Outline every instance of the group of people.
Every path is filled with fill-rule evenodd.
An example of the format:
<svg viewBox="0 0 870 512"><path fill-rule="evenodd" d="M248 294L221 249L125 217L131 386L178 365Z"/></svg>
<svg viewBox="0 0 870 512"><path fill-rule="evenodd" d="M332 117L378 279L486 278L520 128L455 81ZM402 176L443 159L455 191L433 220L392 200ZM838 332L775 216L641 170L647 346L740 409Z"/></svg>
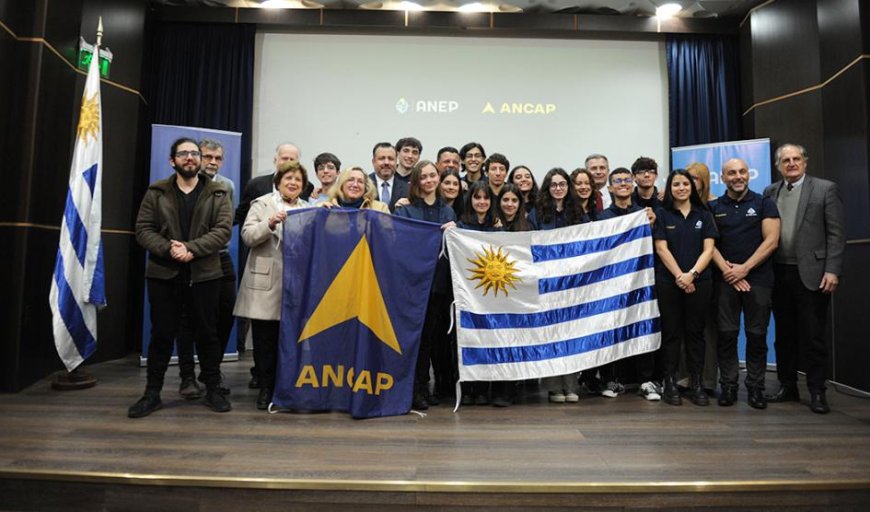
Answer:
<svg viewBox="0 0 870 512"><path fill-rule="evenodd" d="M747 341L745 386L749 406L763 410L769 402L798 401L797 367L805 368L812 412L829 412L825 391L826 348L824 335L828 302L838 283L845 243L842 206L835 183L808 175L806 149L793 143L778 147L774 161L783 178L760 192L749 189L749 166L738 157L723 162L720 176L728 191L720 197L710 195L710 170L701 162L669 172L662 192L657 189L658 163L642 156L629 167L611 169L606 155L592 154L576 170L550 169L539 184L528 166L512 166L502 153L487 154L479 142L439 149L434 160L421 159L422 143L409 136L395 143L379 142L372 150L372 174L357 166L342 169L340 160L330 152L317 155L313 166L319 185L312 184L297 147L288 143L277 146L273 172L250 180L233 215L231 193L218 173L224 152L218 143L181 138L171 146L169 162L176 174L149 186L136 221L136 239L150 253L146 270L152 327L145 394L128 410L129 417L143 417L162 407L160 393L174 342L197 345L204 392L193 375L193 363L182 364L180 395L202 400L218 413L230 410L229 391L221 379L220 364L234 316L250 319L254 356L253 383L260 389L255 406L265 410L271 402L276 373L281 302L282 246L282 224L289 210L313 206L369 209L438 224L444 229L459 228L482 231L547 230L644 211L653 229L656 290L661 315L662 341L660 350L578 373L541 379L551 403L577 402L582 388L611 398L625 392L625 384L638 383L641 397L680 406L685 395L695 405L708 405L711 390L719 383L718 405L731 406L737 401L739 366L737 348L741 312ZM413 405L419 411L454 396L458 373L455 334L448 334L452 290L448 263L443 256L436 266L417 358ZM461 404L509 406L517 399L517 382L462 382ZM242 241L249 250L237 297L227 245L233 224L239 224ZM766 395L767 329L772 307L776 321L777 392ZM685 373L687 386L677 385Z"/></svg>

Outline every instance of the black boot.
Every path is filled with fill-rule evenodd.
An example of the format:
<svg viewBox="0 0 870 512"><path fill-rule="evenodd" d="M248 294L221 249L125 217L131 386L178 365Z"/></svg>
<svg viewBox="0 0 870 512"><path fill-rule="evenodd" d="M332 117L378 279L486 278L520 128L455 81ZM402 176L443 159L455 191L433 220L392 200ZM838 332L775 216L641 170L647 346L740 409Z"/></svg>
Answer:
<svg viewBox="0 0 870 512"><path fill-rule="evenodd" d="M709 406L709 400L706 393L703 388L701 376L697 374L690 375L690 399L693 404L700 406Z"/></svg>
<svg viewBox="0 0 870 512"><path fill-rule="evenodd" d="M737 400L737 394L738 390L737 385L727 384L723 384L721 387L721 391L720 395L718 399L718 404L721 406L730 406L734 405Z"/></svg>
<svg viewBox="0 0 870 512"><path fill-rule="evenodd" d="M671 405L682 405L682 400L676 384L676 377L673 375L667 375L664 380L664 388L662 398L665 402Z"/></svg>

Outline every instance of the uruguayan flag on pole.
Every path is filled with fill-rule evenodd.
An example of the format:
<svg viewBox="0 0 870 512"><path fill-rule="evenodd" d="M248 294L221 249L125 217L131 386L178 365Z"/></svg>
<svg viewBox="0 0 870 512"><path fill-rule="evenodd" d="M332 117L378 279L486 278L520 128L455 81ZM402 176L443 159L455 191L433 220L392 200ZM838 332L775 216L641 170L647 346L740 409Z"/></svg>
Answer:
<svg viewBox="0 0 870 512"><path fill-rule="evenodd" d="M102 131L100 89L98 66L99 42L95 47L88 73L82 101L64 214L62 219L59 245L49 299L53 317L53 333L58 354L68 370L72 371L95 351L97 335L96 310L106 306L101 229Z"/></svg>
<svg viewBox="0 0 870 512"><path fill-rule="evenodd" d="M660 321L654 286L654 261L651 231L645 212L640 212L617 218L547 231L519 232L480 232L457 229L449 230L446 235L455 297L460 381L516 380L569 374L623 358L655 350L660 347Z"/></svg>

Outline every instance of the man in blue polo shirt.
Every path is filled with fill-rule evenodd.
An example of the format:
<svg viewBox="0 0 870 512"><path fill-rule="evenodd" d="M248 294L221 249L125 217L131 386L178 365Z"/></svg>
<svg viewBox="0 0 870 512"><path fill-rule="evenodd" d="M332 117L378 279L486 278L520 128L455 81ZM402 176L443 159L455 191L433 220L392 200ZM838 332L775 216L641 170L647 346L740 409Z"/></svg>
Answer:
<svg viewBox="0 0 870 512"><path fill-rule="evenodd" d="M747 342L746 351L746 384L749 406L758 409L766 409L767 403L764 394L764 382L767 359L767 332L770 316L774 276L771 257L778 245L780 230L779 214L775 202L749 189L749 171L747 163L743 159L735 158L726 161L721 170L721 179L727 189L725 194L709 203L720 234L713 260L722 273L718 291L718 345L717 350L721 390L718 402L719 406L732 406L737 398L739 364L737 349L740 316L742 311Z"/></svg>

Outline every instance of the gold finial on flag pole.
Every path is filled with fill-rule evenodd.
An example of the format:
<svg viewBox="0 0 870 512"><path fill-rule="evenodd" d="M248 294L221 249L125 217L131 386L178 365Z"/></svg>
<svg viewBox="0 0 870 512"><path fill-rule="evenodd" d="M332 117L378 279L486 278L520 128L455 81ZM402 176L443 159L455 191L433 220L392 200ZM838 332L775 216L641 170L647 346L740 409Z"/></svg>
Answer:
<svg viewBox="0 0 870 512"><path fill-rule="evenodd" d="M98 21L97 34L96 45L99 46L101 45L101 39L103 34L103 30L102 17L100 16Z"/></svg>

